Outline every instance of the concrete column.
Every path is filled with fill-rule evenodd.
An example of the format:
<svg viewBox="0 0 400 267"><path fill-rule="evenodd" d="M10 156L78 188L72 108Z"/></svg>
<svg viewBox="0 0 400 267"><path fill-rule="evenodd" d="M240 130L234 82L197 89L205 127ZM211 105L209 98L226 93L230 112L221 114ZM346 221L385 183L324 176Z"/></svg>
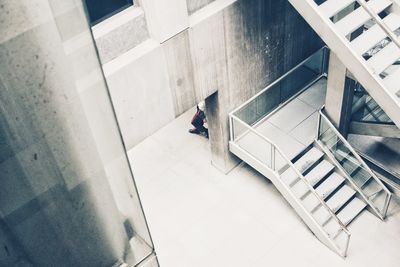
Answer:
<svg viewBox="0 0 400 267"><path fill-rule="evenodd" d="M211 148L211 162L213 165L215 167L225 174L234 168L240 161L240 160L229 151L229 131L230 133L228 118L228 113L226 100L219 96L219 91L206 99L206 111L209 130L209 136Z"/></svg>
<svg viewBox="0 0 400 267"><path fill-rule="evenodd" d="M333 52L331 52L330 56L328 72L327 91L325 105L326 112L328 116L339 131L345 136L347 135L351 116L352 103L353 99L354 90L354 81L346 76L347 69L343 64Z"/></svg>
<svg viewBox="0 0 400 267"><path fill-rule="evenodd" d="M135 210L128 201L135 203L137 196L119 135L82 4L75 0L63 1L47 0L19 1L2 0L0 7L0 63L0 233L6 231L8 236L0 239L5 242L5 253L0 253L0 266L100 266L110 266L119 261L125 261L131 265L138 263L144 255L152 254L151 246L144 248L140 251L133 249L132 238L142 232L144 218L139 205ZM146 244L148 237L144 236L135 244Z"/></svg>

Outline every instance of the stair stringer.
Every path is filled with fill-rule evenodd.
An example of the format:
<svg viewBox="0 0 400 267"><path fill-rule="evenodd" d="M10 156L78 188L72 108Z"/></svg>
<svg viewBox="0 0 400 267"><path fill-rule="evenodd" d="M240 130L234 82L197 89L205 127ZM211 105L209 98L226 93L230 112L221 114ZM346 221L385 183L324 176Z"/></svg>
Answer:
<svg viewBox="0 0 400 267"><path fill-rule="evenodd" d="M297 201L295 196L290 189L280 178L279 174L269 168L263 163L251 155L235 143L231 141L229 143L229 150L253 168L262 174L271 181L281 194L288 202L296 212L303 221L318 239L330 249L342 257L346 257L347 248L342 251L328 235L325 231L323 231L307 209ZM349 234L349 239L351 236Z"/></svg>
<svg viewBox="0 0 400 267"><path fill-rule="evenodd" d="M335 29L334 24L330 19L325 17L318 9L318 5L312 0L288 0L292 5L316 32L336 55L353 75L357 79L391 119L400 129L400 98L386 88L379 76L373 72L371 68L367 65L363 58L354 52L350 46L350 42Z"/></svg>

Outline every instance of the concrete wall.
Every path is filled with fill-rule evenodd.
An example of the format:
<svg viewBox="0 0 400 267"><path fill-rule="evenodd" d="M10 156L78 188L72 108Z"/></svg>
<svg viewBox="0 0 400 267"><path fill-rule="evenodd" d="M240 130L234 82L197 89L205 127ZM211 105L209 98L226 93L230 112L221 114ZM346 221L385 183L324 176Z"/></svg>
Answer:
<svg viewBox="0 0 400 267"><path fill-rule="evenodd" d="M2 0L0 6L2 17L0 21L0 196L0 266L110 266L119 261L126 261L132 266L153 252L151 242L117 125L82 5L77 1L42 0L24 1ZM140 248L134 244L144 244Z"/></svg>
<svg viewBox="0 0 400 267"><path fill-rule="evenodd" d="M226 114L240 103L247 99L322 46L322 43L307 24L285 0L274 1L248 0L187 0L185 5L179 0L168 1L169 7L163 13L153 10L152 1L142 0L138 8L143 10L150 34L150 38L111 61L103 65L126 144L128 150L149 135L162 127L200 101L218 91L225 111L218 110L220 120L216 122L217 131L221 127L226 134ZM222 149L227 156L227 137L211 138L212 143L223 145L218 149L213 145L215 155ZM150 123L141 123L145 114L157 114ZM116 71L107 71L122 63L126 67ZM166 24L155 26L154 21L162 21ZM157 94L161 97L163 104L157 101ZM162 38L157 35L157 31L164 33ZM177 8L174 12L170 10L175 4ZM138 96L144 96L143 101L138 100ZM182 11L184 5L188 9Z"/></svg>

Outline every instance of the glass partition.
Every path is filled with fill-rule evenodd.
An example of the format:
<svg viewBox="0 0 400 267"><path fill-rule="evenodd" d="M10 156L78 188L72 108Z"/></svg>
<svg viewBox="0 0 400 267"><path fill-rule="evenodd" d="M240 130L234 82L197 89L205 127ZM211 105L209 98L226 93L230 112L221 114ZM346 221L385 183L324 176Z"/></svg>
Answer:
<svg viewBox="0 0 400 267"><path fill-rule="evenodd" d="M324 114L320 111L319 127L318 132L318 140L330 151L349 179L370 204L375 208L383 219L386 215L388 205L390 200L391 194L360 157L337 131Z"/></svg>
<svg viewBox="0 0 400 267"><path fill-rule="evenodd" d="M357 84L354 93L353 105L352 114L351 120L359 122L376 123L380 123L391 124L393 123L389 117L378 104L366 91L360 84Z"/></svg>
<svg viewBox="0 0 400 267"><path fill-rule="evenodd" d="M234 111L231 113L249 125L252 126L270 114L274 110L286 101L297 94L310 85L323 75L326 71L326 68L328 56L328 49L324 47L308 58L286 74L270 85L261 91Z"/></svg>

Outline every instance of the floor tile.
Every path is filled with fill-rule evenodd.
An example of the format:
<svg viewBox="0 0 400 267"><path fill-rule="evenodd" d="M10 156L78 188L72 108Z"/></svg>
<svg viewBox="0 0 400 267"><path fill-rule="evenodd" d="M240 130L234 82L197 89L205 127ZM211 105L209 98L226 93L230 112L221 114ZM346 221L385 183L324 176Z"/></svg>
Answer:
<svg viewBox="0 0 400 267"><path fill-rule="evenodd" d="M277 112L270 117L268 121L281 130L286 133L288 133L292 130L313 113L315 109L298 99L294 99L294 100L290 102Z"/></svg>

